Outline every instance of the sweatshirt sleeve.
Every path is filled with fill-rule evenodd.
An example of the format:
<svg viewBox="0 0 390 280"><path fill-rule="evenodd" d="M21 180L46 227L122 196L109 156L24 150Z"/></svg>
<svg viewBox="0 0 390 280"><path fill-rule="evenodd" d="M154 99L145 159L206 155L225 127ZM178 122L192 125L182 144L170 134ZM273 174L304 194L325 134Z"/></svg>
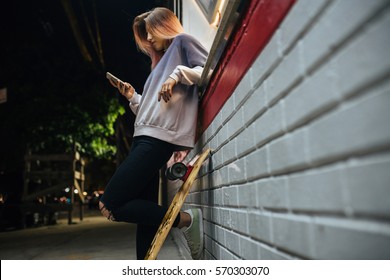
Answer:
<svg viewBox="0 0 390 280"><path fill-rule="evenodd" d="M187 85L193 85L198 83L200 79L202 74L203 68L206 62L208 53L206 50L198 40L192 36L188 34L180 34L181 46L181 51L183 60L183 65L178 65L170 75L170 77L180 83Z"/></svg>
<svg viewBox="0 0 390 280"><path fill-rule="evenodd" d="M202 74L203 68L202 66L197 66L193 68L190 68L182 65L178 65L175 69L170 76L173 79L180 83L187 85L191 85L196 84L198 83L200 79Z"/></svg>
<svg viewBox="0 0 390 280"><path fill-rule="evenodd" d="M131 110L132 110L134 114L137 114L140 101L142 96L136 92L135 91L132 97L133 98L128 99L129 103L129 106Z"/></svg>

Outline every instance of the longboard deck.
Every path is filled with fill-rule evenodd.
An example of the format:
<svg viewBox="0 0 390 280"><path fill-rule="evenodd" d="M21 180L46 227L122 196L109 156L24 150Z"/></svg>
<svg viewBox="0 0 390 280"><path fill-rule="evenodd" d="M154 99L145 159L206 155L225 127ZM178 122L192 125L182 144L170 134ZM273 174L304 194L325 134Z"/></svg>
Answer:
<svg viewBox="0 0 390 280"><path fill-rule="evenodd" d="M190 190L192 185L196 178L201 167L203 163L208 157L210 153L210 149L206 149L206 150L202 152L194 164L192 170L185 181L176 194L162 222L159 227L153 240L145 257L145 260L155 260L178 214Z"/></svg>

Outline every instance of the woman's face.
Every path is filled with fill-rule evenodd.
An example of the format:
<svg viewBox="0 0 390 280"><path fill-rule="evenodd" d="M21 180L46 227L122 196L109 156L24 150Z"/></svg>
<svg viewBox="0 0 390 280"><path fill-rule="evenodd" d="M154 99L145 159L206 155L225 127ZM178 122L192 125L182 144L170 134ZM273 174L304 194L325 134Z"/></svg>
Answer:
<svg viewBox="0 0 390 280"><path fill-rule="evenodd" d="M147 39L152 45L155 51L160 51L165 50L166 46L166 40L164 39L153 36L151 33L147 32Z"/></svg>

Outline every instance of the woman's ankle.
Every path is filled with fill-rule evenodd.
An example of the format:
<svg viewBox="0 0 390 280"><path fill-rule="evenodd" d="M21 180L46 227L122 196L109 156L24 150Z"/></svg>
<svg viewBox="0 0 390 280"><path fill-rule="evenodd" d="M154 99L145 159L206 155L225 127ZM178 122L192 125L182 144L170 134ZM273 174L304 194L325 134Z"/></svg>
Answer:
<svg viewBox="0 0 390 280"><path fill-rule="evenodd" d="M190 226L191 222L191 217L188 213L181 211L180 213L179 211L180 219L179 223L177 227L177 228L181 229L181 228Z"/></svg>
<svg viewBox="0 0 390 280"><path fill-rule="evenodd" d="M115 220L113 216L111 210L110 212L100 200L99 202L99 210L101 211L102 215L106 217L109 220L113 221Z"/></svg>

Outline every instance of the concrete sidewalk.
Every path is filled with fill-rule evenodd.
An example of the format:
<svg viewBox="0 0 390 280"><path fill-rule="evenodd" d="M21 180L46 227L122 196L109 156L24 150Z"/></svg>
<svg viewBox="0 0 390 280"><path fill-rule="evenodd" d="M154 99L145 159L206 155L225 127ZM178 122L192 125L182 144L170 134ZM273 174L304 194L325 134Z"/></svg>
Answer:
<svg viewBox="0 0 390 280"><path fill-rule="evenodd" d="M136 232L136 226L131 224L124 223L110 222L100 215L86 217L81 221L74 219L75 224L68 225L66 219L59 220L57 225L25 229L16 231L0 232L0 259L5 260L68 260L72 259L77 260L136 260L135 240ZM179 250L171 235L168 235L163 247L160 252L158 259L165 260L176 260L185 259Z"/></svg>

